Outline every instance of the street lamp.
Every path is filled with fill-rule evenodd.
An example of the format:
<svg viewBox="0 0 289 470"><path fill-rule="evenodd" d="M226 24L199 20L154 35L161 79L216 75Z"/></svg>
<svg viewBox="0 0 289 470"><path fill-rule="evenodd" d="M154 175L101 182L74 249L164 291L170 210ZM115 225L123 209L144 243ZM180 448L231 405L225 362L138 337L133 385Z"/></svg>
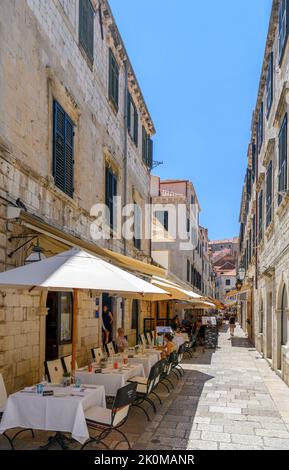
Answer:
<svg viewBox="0 0 289 470"><path fill-rule="evenodd" d="M243 282L245 278L246 272L245 268L240 268L239 271L239 277L240 281L242 281Z"/></svg>
<svg viewBox="0 0 289 470"><path fill-rule="evenodd" d="M32 250L30 254L25 260L24 264L27 265L46 259L45 255L42 252L42 250L38 243L37 245L33 246Z"/></svg>

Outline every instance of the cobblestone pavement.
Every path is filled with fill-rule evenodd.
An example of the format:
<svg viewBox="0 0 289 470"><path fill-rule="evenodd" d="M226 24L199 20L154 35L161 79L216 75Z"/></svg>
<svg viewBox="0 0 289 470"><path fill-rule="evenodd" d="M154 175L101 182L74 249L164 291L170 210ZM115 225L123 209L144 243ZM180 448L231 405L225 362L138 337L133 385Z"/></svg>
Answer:
<svg viewBox="0 0 289 470"><path fill-rule="evenodd" d="M184 365L185 373L184 378L178 382L173 393L168 397L166 393L161 393L163 405L158 405L158 414L151 416L152 420L148 423L145 417L138 409L133 409L129 421L123 429L127 434L134 448L140 450L169 449L238 450L289 450L289 389L281 379L272 371L267 363L248 342L240 328L236 329L235 337L231 339L225 325L219 337L219 348L215 351L196 350L193 359L186 360ZM45 442L49 434L38 431L33 441L27 432L17 439L16 447L20 449L35 449ZM0 437L0 448L7 448L5 440ZM113 447L116 443L114 436L109 444ZM72 448L79 449L76 443Z"/></svg>

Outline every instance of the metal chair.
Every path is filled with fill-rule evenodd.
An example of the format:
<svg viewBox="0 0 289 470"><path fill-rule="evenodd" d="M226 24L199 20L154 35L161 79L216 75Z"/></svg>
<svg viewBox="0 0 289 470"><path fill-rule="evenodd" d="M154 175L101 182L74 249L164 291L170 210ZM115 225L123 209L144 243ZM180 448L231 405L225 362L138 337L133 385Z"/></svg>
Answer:
<svg viewBox="0 0 289 470"><path fill-rule="evenodd" d="M2 420L2 416L3 416L7 400L7 393L5 385L2 374L0 372L0 421ZM33 438L35 437L34 432L32 429L28 428L29 429L22 429L15 434L12 438L9 437L5 431L2 435L3 436L8 440L12 450L15 450L14 445L14 440L15 440L17 436L24 432L29 431L31 432Z"/></svg>
<svg viewBox="0 0 289 470"><path fill-rule="evenodd" d="M67 356L61 358L61 359L63 367L67 373L71 373L72 369L72 355ZM78 365L76 360L75 362L75 366L76 370L78 369Z"/></svg>
<svg viewBox="0 0 289 470"><path fill-rule="evenodd" d="M102 357L102 349L100 348L92 348L91 351L93 359L98 363L101 361Z"/></svg>
<svg viewBox="0 0 289 470"><path fill-rule="evenodd" d="M82 451L89 443L102 444L106 449L110 448L103 442L112 432L116 432L120 434L128 445L129 451L131 448L130 442L126 436L119 428L125 424L127 420L130 408L135 400L137 384L135 383L129 383L129 384L119 389L115 398L112 409L95 406L90 408L85 411L85 416L88 427L98 430L100 429L101 433L95 437L90 437L88 441L81 446ZM123 441L122 439L115 445L114 450Z"/></svg>
<svg viewBox="0 0 289 470"><path fill-rule="evenodd" d="M167 383L169 383L173 390L175 387L172 381L171 380L170 375L172 371L173 364L177 361L177 355L176 351L173 351L166 360L165 366L163 371L161 374L160 379L160 383L162 383L168 391L170 393L171 391L168 386Z"/></svg>
<svg viewBox="0 0 289 470"><path fill-rule="evenodd" d="M64 372L65 372L61 359L51 361L47 361L44 363L46 372L48 376L48 379L50 383L60 383L63 377Z"/></svg>
<svg viewBox="0 0 289 470"><path fill-rule="evenodd" d="M116 352L114 346L112 342L109 343L105 345L105 346L108 356L110 357L116 354Z"/></svg>
<svg viewBox="0 0 289 470"><path fill-rule="evenodd" d="M157 412L156 407L154 401L150 397L150 395L155 395L160 400L154 391L159 382L160 378L161 370L161 362L163 361L159 361L151 368L150 373L148 378L136 376L129 379L129 382L135 383L137 384L136 395L136 399L132 406L138 408L142 410L146 416L148 421L150 421L150 418L146 409L142 406L145 401L150 404L155 414Z"/></svg>
<svg viewBox="0 0 289 470"><path fill-rule="evenodd" d="M171 370L178 379L182 377L184 375L184 371L181 365L181 363L183 360L184 353L186 348L185 344L182 344L179 348L177 353L175 362L173 363L172 368Z"/></svg>

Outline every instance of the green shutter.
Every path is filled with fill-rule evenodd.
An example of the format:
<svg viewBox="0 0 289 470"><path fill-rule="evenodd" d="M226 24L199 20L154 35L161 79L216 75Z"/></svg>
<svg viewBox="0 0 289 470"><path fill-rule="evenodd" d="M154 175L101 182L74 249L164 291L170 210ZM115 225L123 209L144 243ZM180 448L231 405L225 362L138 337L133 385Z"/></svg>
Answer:
<svg viewBox="0 0 289 470"><path fill-rule="evenodd" d="M138 113L136 108L134 105L134 141L136 146L138 146Z"/></svg>
<svg viewBox="0 0 289 470"><path fill-rule="evenodd" d="M83 49L87 55L91 62L93 62L94 38L94 9L92 5L90 0L79 0L79 41Z"/></svg>

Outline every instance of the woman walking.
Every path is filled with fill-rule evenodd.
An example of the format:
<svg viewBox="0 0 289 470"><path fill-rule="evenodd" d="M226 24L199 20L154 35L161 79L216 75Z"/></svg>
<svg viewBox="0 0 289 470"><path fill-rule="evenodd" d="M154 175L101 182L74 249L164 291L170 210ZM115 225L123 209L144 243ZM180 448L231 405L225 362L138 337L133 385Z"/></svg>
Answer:
<svg viewBox="0 0 289 470"><path fill-rule="evenodd" d="M236 326L236 319L234 315L231 315L229 320L230 332L231 337L235 336L234 335L234 331Z"/></svg>

